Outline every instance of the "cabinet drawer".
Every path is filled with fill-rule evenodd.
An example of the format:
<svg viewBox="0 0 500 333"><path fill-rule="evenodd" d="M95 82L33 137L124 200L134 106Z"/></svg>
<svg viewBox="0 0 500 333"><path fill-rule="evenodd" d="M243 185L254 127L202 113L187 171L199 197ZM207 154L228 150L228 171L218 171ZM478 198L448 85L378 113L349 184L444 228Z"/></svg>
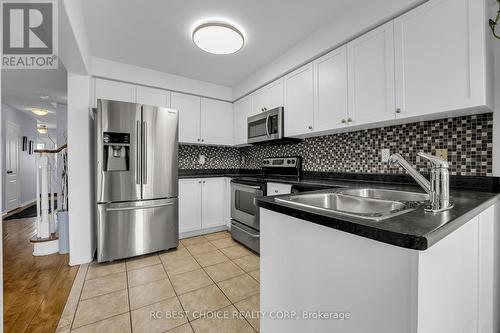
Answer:
<svg viewBox="0 0 500 333"><path fill-rule="evenodd" d="M292 185L288 184L276 183L268 182L267 185L267 194L268 196L273 195L290 194Z"/></svg>

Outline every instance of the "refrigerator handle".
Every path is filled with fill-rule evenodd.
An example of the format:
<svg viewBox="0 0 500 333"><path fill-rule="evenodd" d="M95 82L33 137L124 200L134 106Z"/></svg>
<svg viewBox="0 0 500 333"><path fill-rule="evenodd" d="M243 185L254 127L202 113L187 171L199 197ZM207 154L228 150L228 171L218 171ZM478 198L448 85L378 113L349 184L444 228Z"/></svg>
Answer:
<svg viewBox="0 0 500 333"><path fill-rule="evenodd" d="M140 185L141 183L141 154L140 137L141 133L140 122L138 119L136 122L136 184Z"/></svg>
<svg viewBox="0 0 500 333"><path fill-rule="evenodd" d="M147 184L147 122L143 121L142 136L142 182L143 184Z"/></svg>

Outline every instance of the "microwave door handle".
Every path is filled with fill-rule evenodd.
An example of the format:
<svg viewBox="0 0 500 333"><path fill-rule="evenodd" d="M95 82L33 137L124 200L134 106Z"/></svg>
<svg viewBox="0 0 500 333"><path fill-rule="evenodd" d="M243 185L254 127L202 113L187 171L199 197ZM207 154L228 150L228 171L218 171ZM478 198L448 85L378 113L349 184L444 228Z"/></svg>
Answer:
<svg viewBox="0 0 500 333"><path fill-rule="evenodd" d="M270 115L268 114L266 118L266 124L265 122L266 129L266 133L267 137L270 137L269 127L269 123Z"/></svg>
<svg viewBox="0 0 500 333"><path fill-rule="evenodd" d="M138 119L136 122L136 184L140 185L141 183L141 150L140 141L141 133L140 122Z"/></svg>

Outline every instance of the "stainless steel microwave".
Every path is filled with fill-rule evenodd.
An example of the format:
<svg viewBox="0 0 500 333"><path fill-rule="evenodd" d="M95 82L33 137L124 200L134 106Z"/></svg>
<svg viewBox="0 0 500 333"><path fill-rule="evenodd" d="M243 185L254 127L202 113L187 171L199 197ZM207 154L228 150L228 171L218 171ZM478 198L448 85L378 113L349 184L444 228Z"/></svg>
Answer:
<svg viewBox="0 0 500 333"><path fill-rule="evenodd" d="M254 116L248 117L248 132L247 143L259 143L269 141L274 141L283 139L284 135L284 124L283 115L284 107L278 107L271 110L263 112Z"/></svg>

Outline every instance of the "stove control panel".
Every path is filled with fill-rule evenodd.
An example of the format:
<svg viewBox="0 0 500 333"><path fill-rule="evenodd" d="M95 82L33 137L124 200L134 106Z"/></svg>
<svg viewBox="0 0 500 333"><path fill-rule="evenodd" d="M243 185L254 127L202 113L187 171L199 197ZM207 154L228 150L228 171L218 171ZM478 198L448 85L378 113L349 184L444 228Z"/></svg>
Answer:
<svg viewBox="0 0 500 333"><path fill-rule="evenodd" d="M301 164L301 158L296 156L294 157L289 157L269 158L265 158L262 163L262 167L265 168L279 167L290 168L300 168Z"/></svg>

